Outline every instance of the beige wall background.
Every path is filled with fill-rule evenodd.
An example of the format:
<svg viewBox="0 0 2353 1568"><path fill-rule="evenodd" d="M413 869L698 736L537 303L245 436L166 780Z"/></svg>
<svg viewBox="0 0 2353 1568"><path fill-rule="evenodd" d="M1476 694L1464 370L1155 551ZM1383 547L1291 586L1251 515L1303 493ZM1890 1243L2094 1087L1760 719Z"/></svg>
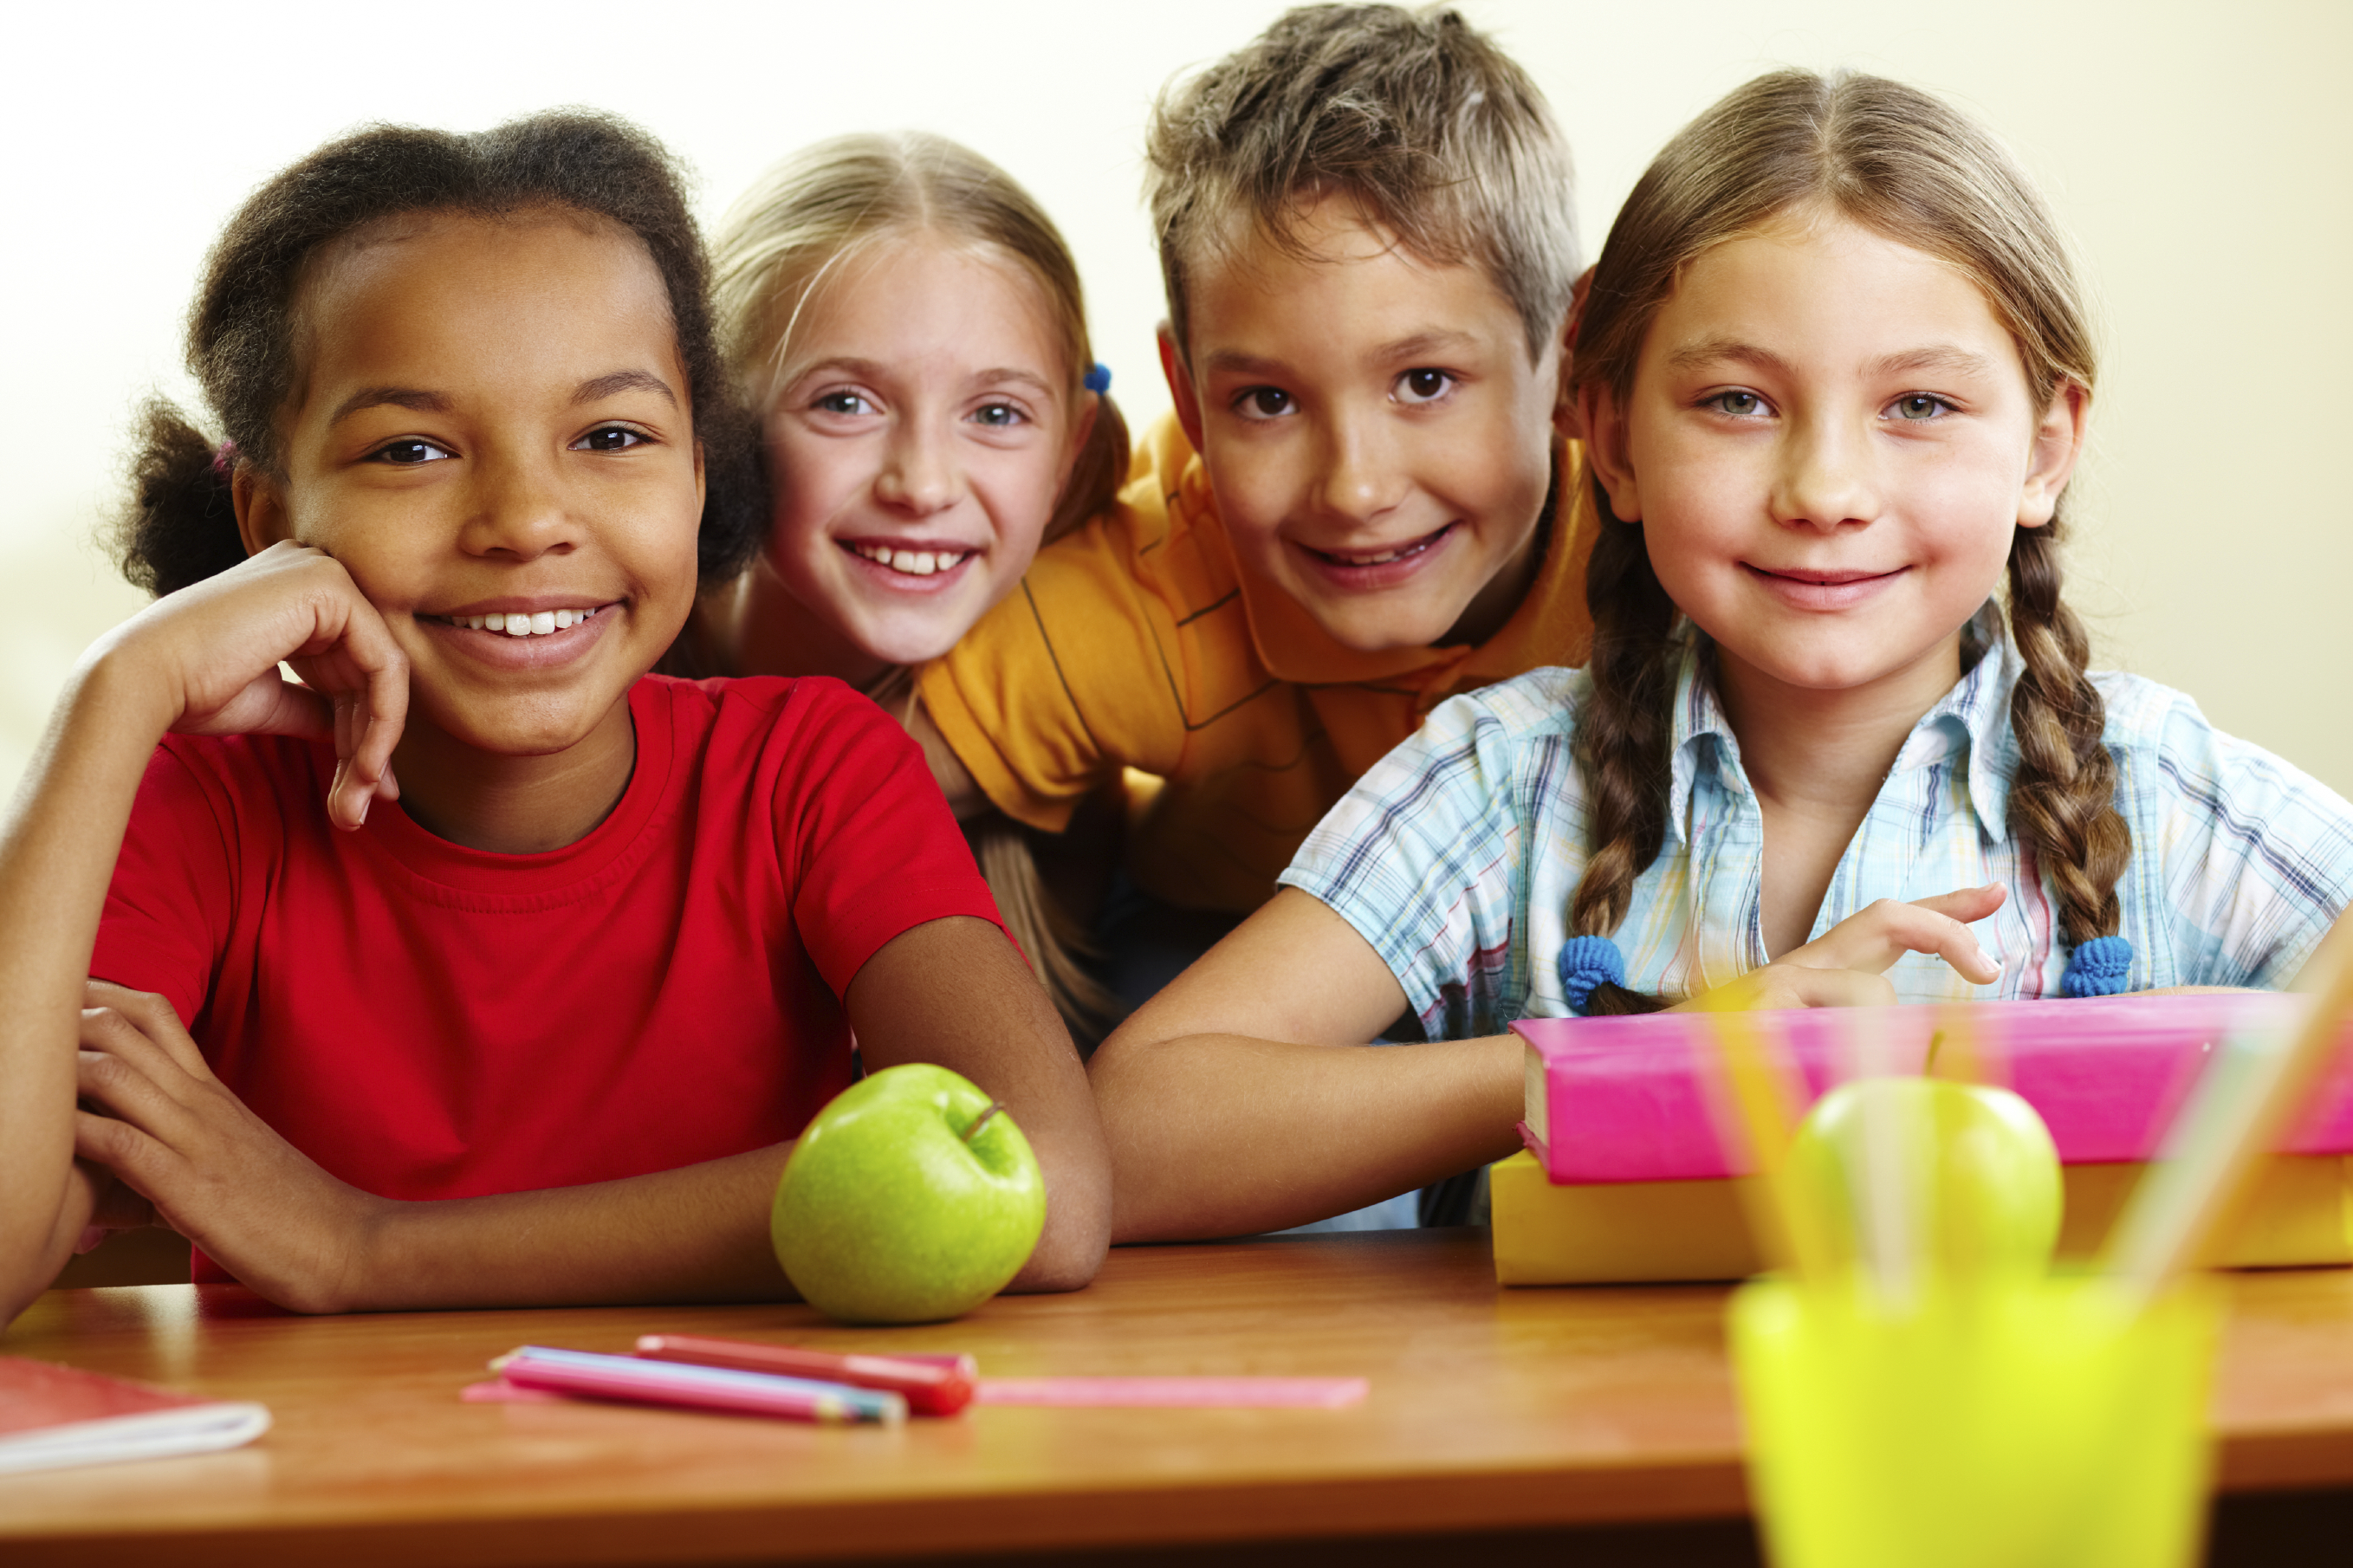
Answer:
<svg viewBox="0 0 2353 1568"><path fill-rule="evenodd" d="M116 493L131 405L150 388L186 395L178 359L179 319L212 234L252 185L325 137L371 119L475 128L554 103L589 103L637 118L695 166L711 218L771 159L808 140L846 130L925 127L970 142L1030 184L1073 240L1115 394L1139 423L1167 405L1151 349L1159 284L1137 195L1141 123L1166 77L1242 42L1282 8L1254 0L1197 0L1155 7L1083 0L1004 4L727 5L477 4L455 13L265 5L21 8L12 14L0 121L10 159L0 278L8 302L0 426L13 453L0 522L0 790L14 790L59 688L86 645L140 605L91 542ZM1646 5L1593 0L1471 0L1464 9L1516 51L1547 91L1576 148L1589 251L1654 149L1686 119L1747 76L1780 64L1868 68L1943 90L1986 117L2018 147L2072 228L2107 326L2092 458L2078 482L2073 595L2093 621L2101 660L2192 691L2212 717L2353 795L2353 708L2341 694L2353 659L2353 517L2341 485L2353 324L2353 5L2332 0L2218 5L1996 0L1923 10L1856 0Z"/></svg>

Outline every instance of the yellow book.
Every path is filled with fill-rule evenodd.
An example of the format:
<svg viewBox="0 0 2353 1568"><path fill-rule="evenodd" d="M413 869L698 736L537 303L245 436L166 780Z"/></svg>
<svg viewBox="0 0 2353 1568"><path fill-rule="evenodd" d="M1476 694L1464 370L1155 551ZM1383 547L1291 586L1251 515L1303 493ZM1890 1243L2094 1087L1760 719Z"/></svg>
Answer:
<svg viewBox="0 0 2353 1568"><path fill-rule="evenodd" d="M1522 1152L1490 1167L1493 1237L1498 1281L1507 1285L1732 1280L1749 1277L1762 1268L1735 1178L1555 1185L1532 1153ZM2234 1221L2223 1233L2212 1262L2242 1268L2353 1264L2353 1188L2346 1157L2337 1155L2275 1155ZM2065 1205L2059 1253L2063 1258L2087 1258L2098 1250L2143 1166L2136 1163L2063 1166Z"/></svg>

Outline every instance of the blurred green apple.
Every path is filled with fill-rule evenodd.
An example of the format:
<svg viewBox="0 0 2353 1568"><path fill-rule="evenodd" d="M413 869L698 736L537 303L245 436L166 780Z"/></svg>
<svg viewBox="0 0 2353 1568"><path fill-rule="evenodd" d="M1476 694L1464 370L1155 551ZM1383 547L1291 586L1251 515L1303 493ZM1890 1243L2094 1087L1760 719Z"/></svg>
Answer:
<svg viewBox="0 0 2353 1568"><path fill-rule="evenodd" d="M1822 1097L1799 1126L1790 1151L1794 1168L1827 1208L1831 1236L1845 1257L1860 1256L1867 1212L1858 1198L1869 1171L1873 1117L1894 1151L1890 1168L1899 1174L1906 1228L1922 1252L1956 1278L1970 1279L1995 1272L2046 1270L2059 1235L2064 1198L2059 1158L2047 1129L2027 1101L2008 1089L1921 1078L1870 1078L1841 1084Z"/></svg>
<svg viewBox="0 0 2353 1568"><path fill-rule="evenodd" d="M1042 1173L1026 1137L987 1093L948 1068L906 1063L871 1074L834 1099L809 1122L782 1173L772 1210L771 1236L779 1262L801 1297L831 1317L856 1322L917 1322L954 1318L992 1297L1019 1272L1041 1236L1047 1203Z"/></svg>

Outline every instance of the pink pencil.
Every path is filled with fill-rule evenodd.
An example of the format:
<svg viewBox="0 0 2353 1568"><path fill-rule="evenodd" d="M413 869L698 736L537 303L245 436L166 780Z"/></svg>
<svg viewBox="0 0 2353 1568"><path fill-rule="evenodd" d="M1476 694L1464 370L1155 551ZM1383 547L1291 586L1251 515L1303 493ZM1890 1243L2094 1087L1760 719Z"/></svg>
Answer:
<svg viewBox="0 0 2353 1568"><path fill-rule="evenodd" d="M490 1363L510 1385L617 1401L776 1416L830 1424L903 1422L908 1406L898 1394L792 1377L526 1345Z"/></svg>

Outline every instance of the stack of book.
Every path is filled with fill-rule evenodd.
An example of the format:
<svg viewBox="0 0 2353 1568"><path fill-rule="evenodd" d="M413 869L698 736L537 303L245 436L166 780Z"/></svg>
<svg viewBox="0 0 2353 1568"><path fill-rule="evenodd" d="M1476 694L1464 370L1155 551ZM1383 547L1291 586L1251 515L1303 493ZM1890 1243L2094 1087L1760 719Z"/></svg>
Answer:
<svg viewBox="0 0 2353 1568"><path fill-rule="evenodd" d="M1708 1016L1664 1012L1638 1017L1531 1019L1513 1026L1526 1046L1525 1150L1490 1171L1497 1279L1516 1285L1745 1279L1761 1267L1736 1184L1747 1173L1740 1138L1727 1135ZM1757 1014L1749 1017L1776 1045L1785 1095L1797 1110L1855 1071L1864 1031L1896 1070L1973 1079L2013 1089L2042 1115L2063 1160L2066 1205L2059 1256L2084 1258L2096 1251L2216 1043L2236 1030L2291 1026L2309 1002L2283 994L2226 994ZM2221 1237L2211 1261L2226 1268L2353 1264L2353 1029L2339 1041L2337 1061Z"/></svg>

